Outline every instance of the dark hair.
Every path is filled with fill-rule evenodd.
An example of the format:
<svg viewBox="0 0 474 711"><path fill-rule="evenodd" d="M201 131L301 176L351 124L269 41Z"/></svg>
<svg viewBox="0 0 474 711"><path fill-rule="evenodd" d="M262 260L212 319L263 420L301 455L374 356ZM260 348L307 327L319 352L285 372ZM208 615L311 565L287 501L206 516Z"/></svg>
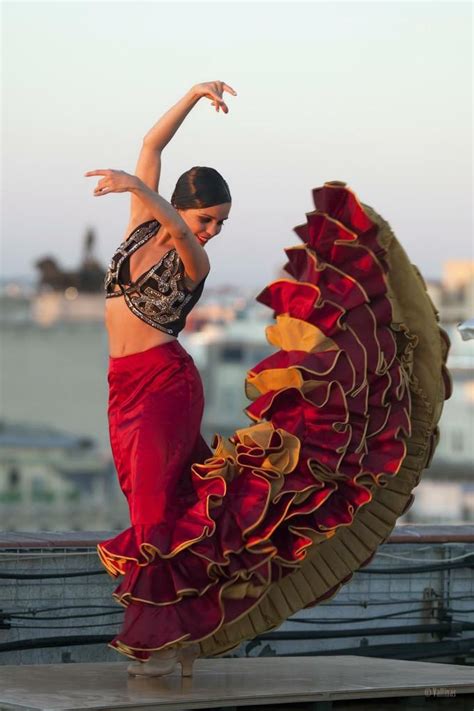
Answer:
<svg viewBox="0 0 474 711"><path fill-rule="evenodd" d="M194 166L181 175L177 182L171 199L171 203L175 208L183 210L209 207L231 201L230 191L227 183L218 171L213 168L201 166Z"/></svg>

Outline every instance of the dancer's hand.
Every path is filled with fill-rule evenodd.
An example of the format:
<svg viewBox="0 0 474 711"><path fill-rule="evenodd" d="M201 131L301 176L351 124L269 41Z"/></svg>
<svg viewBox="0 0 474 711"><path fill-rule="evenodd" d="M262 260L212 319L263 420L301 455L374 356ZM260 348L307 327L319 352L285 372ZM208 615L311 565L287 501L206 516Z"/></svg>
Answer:
<svg viewBox="0 0 474 711"><path fill-rule="evenodd" d="M224 90L236 96L237 92L232 87L221 81L214 81L212 82L207 82L194 85L193 90L199 98L204 97L211 99L211 103L215 108L217 113L221 107L224 113L228 113L229 110L226 104L222 98Z"/></svg>
<svg viewBox="0 0 474 711"><path fill-rule="evenodd" d="M113 192L123 192L132 191L136 189L142 181L137 176L128 174L126 171L106 169L87 171L84 176L88 177L101 175L104 176L98 183L94 191L94 196L99 196Z"/></svg>

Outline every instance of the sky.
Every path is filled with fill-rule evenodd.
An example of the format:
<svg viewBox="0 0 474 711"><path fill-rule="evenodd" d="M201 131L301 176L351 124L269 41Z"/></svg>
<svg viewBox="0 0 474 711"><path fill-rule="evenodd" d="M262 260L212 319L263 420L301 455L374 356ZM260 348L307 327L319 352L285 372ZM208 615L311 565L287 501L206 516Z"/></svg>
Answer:
<svg viewBox="0 0 474 711"><path fill-rule="evenodd" d="M178 176L194 165L212 165L228 180L232 197L230 220L206 248L212 264L207 287L230 283L261 290L287 261L283 248L301 243L293 230L314 207L310 191L328 180L344 180L361 201L374 207L390 224L411 259L429 279L440 277L444 259L472 259L472 5L468 2L178 2L2 2L2 107L1 276L36 275L34 260L52 254L65 270L78 267L85 231L92 226L97 234L96 254L105 269L128 224L130 196L126 193L93 197L95 179L82 176L87 169L114 168L133 173L142 138L152 125L196 83L218 79L229 83L239 95L227 99L229 114L217 113L206 98L198 102L163 152L159 193L169 200Z"/></svg>

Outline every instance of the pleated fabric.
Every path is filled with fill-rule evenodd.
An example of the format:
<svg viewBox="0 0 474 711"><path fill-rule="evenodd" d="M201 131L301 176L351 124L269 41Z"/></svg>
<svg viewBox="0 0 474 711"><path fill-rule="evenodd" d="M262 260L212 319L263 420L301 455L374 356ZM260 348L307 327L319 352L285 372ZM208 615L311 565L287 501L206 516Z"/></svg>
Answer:
<svg viewBox="0 0 474 711"><path fill-rule="evenodd" d="M292 614L333 597L358 569L367 565L412 503L422 470L429 465L439 437L438 423L444 400L450 395L451 381L445 364L450 345L417 267L412 265L387 222L340 181L331 181L312 191L315 207L294 230L302 243L285 248L287 277L272 282L255 297L272 310L274 323L266 328L266 338L276 351L247 371L244 387L250 403L244 411L252 423L227 438L215 433L210 450L198 430L203 406L201 381L190 356L177 343L125 357L137 360L112 364L109 370L111 441L121 484L130 505L132 526L120 535L98 545L99 556L111 576L124 576L113 596L126 608L124 627L110 645L129 657L146 660L151 652L174 643L199 642L202 656L219 656L237 647L241 642L278 627Z"/></svg>

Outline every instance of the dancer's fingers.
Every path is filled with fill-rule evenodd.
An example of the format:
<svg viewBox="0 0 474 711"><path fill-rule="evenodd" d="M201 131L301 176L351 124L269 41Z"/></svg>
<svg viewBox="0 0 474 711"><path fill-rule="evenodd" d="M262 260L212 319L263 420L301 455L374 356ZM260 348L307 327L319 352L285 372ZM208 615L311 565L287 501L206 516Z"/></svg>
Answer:
<svg viewBox="0 0 474 711"><path fill-rule="evenodd" d="M106 175L109 175L112 171L109 169L98 169L96 170L89 171L84 174L84 176Z"/></svg>
<svg viewBox="0 0 474 711"><path fill-rule="evenodd" d="M212 92L212 96L213 96L215 102L217 102L217 105L223 107L225 106L225 104L221 97L221 95L217 92Z"/></svg>
<svg viewBox="0 0 474 711"><path fill-rule="evenodd" d="M107 192L112 192L112 189L110 187L106 186L98 187L98 185L94 191L94 195L103 195L109 193Z"/></svg>
<svg viewBox="0 0 474 711"><path fill-rule="evenodd" d="M228 113L228 108L226 104L222 98L222 95L220 94L216 94L215 97L215 99L218 103L218 107L223 109L224 113Z"/></svg>
<svg viewBox="0 0 474 711"><path fill-rule="evenodd" d="M227 105L223 99L222 97L223 95L224 90L227 86L224 82L220 81L217 82L219 88L218 93L219 93L219 97L220 105L224 113L228 113L229 110Z"/></svg>
<svg viewBox="0 0 474 711"><path fill-rule="evenodd" d="M223 83L223 89L235 95L237 95L237 92L231 87L225 83Z"/></svg>
<svg viewBox="0 0 474 711"><path fill-rule="evenodd" d="M101 195L111 191L111 184L109 178L101 178L103 179L99 180L94 190L94 195Z"/></svg>

